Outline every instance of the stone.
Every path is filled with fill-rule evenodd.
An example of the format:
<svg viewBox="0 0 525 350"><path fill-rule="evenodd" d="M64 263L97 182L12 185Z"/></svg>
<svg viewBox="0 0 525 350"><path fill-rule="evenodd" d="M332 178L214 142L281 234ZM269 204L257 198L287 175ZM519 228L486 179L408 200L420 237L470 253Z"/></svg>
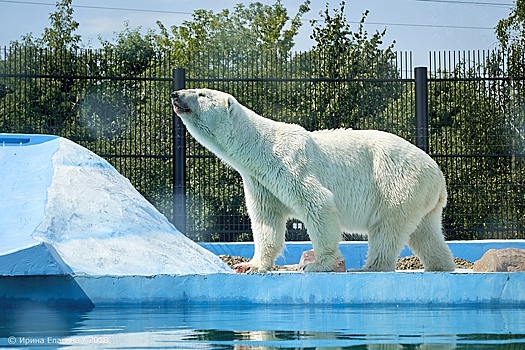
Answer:
<svg viewBox="0 0 525 350"><path fill-rule="evenodd" d="M299 264L299 266L303 266L303 265L311 263L315 263L316 260L314 251L313 250L303 251ZM346 272L346 266L345 261L343 258L339 258L336 263L336 265L333 271L336 272Z"/></svg>
<svg viewBox="0 0 525 350"><path fill-rule="evenodd" d="M474 263L473 270L475 272L525 272L525 249L509 248L504 249L489 249L479 260Z"/></svg>

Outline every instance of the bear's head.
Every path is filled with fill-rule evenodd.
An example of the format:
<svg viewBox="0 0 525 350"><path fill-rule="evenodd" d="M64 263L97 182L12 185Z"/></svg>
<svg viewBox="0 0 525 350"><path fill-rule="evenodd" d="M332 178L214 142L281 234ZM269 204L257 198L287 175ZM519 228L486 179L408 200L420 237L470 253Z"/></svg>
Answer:
<svg viewBox="0 0 525 350"><path fill-rule="evenodd" d="M219 155L230 146L229 143L233 142L232 133L233 128L238 127L238 123L236 109L240 108L234 97L226 93L219 91L207 89L190 89L175 91L172 94L172 105L175 112L181 119L190 133L202 144L209 149Z"/></svg>

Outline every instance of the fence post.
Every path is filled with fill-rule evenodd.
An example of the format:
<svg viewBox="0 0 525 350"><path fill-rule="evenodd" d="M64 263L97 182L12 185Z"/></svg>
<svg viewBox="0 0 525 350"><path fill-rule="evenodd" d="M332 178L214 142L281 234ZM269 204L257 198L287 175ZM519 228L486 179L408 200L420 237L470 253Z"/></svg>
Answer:
<svg viewBox="0 0 525 350"><path fill-rule="evenodd" d="M415 67L415 99L416 121L416 145L427 153L429 152L428 131L428 86L427 67Z"/></svg>
<svg viewBox="0 0 525 350"><path fill-rule="evenodd" d="M175 112L173 112L173 198L173 223L178 230L184 234L186 234L186 130L184 125ZM184 89L185 87L185 69L175 68L172 75L172 87L174 91Z"/></svg>

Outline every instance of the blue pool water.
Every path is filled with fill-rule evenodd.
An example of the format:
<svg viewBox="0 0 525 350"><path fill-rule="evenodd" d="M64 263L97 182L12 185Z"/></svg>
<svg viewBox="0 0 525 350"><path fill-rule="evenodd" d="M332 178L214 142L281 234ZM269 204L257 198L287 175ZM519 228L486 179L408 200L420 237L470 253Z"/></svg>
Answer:
<svg viewBox="0 0 525 350"><path fill-rule="evenodd" d="M282 305L276 306L244 304L240 305L180 305L141 307L97 307L90 309L64 309L33 304L2 307L0 322L0 348L31 347L61 348L66 347L134 348L211 349L297 349L332 348L367 349L525 349L525 307L485 306L474 305L464 306L453 305L447 306L358 306L352 305L314 306Z"/></svg>

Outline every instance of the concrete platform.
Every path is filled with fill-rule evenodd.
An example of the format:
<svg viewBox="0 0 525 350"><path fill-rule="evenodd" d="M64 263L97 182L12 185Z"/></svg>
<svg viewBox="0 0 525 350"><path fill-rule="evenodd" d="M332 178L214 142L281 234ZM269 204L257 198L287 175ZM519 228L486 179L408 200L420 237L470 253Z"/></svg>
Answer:
<svg viewBox="0 0 525 350"><path fill-rule="evenodd" d="M20 276L0 276L0 303L10 305L25 301L78 305L136 304L225 303L282 304L441 304L525 305L525 273L474 273L469 270L459 270L453 273L400 272L376 273L305 273L289 272L258 274L237 274L223 273L176 275L162 274L145 276L131 275L124 276L67 274ZM470 259L475 260L485 251L493 247L524 247L525 241L476 241L472 242L450 242L452 250L460 257L462 252ZM201 244L221 254L241 255L250 251L250 244L214 244ZM350 266L358 266L351 259L355 252L366 252L366 243L341 243L341 248ZM288 262L297 262L299 257L289 252L302 252L310 244L292 243L287 246L287 253L281 258Z"/></svg>

